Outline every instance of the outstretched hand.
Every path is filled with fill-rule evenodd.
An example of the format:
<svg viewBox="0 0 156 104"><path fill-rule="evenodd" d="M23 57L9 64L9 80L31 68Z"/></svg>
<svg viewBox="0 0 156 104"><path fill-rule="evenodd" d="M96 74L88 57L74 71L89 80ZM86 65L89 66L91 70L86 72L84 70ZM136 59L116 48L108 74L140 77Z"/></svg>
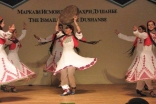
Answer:
<svg viewBox="0 0 156 104"><path fill-rule="evenodd" d="M118 30L117 30L115 30L115 34L117 34L118 36L119 32Z"/></svg>
<svg viewBox="0 0 156 104"><path fill-rule="evenodd" d="M135 31L139 28L136 26L135 26L133 27L133 31Z"/></svg>
<svg viewBox="0 0 156 104"><path fill-rule="evenodd" d="M23 29L26 29L26 23L24 21L23 25Z"/></svg>
<svg viewBox="0 0 156 104"><path fill-rule="evenodd" d="M76 14L75 16L73 16L74 21L77 21L78 17Z"/></svg>

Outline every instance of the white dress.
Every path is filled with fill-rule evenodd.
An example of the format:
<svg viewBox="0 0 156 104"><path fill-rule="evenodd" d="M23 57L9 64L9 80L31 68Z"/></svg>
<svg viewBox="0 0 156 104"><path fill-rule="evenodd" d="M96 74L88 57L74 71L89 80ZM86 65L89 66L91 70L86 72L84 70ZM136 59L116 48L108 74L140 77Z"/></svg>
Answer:
<svg viewBox="0 0 156 104"><path fill-rule="evenodd" d="M144 45L143 47L143 51L139 52L139 53L135 58L127 73L128 76L126 80L129 82L135 82L141 80L147 80L145 79L155 80L156 78L156 60L155 56L153 52L153 44L149 44L151 45ZM148 38L148 34L144 32L145 33L140 33L137 31L133 33L138 37L142 39L146 39ZM153 33L152 36L153 39L156 38L156 37Z"/></svg>
<svg viewBox="0 0 156 104"><path fill-rule="evenodd" d="M13 43L13 42L8 40L6 43L7 44L9 44L9 48L8 59L22 72L27 76L31 76L35 74L34 72L30 70L27 66L22 63L19 58L18 53L19 48L21 48L21 43L19 42L17 43ZM19 41L20 41L24 38L26 34L26 30L22 30L22 32L21 36L17 38Z"/></svg>
<svg viewBox="0 0 156 104"><path fill-rule="evenodd" d="M71 66L75 67L80 70L84 70L92 66L96 63L97 59L98 58L93 58L83 57L77 54L74 49L74 45L73 36L69 36L67 37L63 40L63 38L60 40L63 41L63 49L62 55L60 59L57 64L57 67L54 74L55 74L61 70L65 69L66 67ZM77 32L75 35L78 39L82 39L83 35L82 37L82 33L78 34ZM56 35L59 37L63 35L64 35L61 31Z"/></svg>
<svg viewBox="0 0 156 104"><path fill-rule="evenodd" d="M51 72L54 72L56 67L56 65L60 58L62 54L63 46L62 48L60 40L56 40L56 42L54 44L52 55L51 54L47 61L45 66L44 70ZM39 42L48 42L53 40L53 35L51 35L46 38L40 38Z"/></svg>
<svg viewBox="0 0 156 104"><path fill-rule="evenodd" d="M8 59L6 53L4 49L4 45L6 40L7 39L11 37L11 33L9 32L5 32L1 30L0 31L0 85L9 83L15 81L20 80L26 78L26 75L18 70Z"/></svg>

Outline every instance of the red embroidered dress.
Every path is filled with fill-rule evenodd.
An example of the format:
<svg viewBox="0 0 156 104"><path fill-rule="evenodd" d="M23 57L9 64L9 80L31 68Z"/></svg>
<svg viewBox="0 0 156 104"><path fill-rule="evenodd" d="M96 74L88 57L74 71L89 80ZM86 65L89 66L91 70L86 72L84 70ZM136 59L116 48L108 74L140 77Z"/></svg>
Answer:
<svg viewBox="0 0 156 104"><path fill-rule="evenodd" d="M62 48L60 40L56 40L54 44L55 44L53 49L52 56L51 54L47 61L45 66L44 70L51 72L54 72L56 67L56 65L60 58L61 57L63 48ZM55 34L54 34L52 35L51 35L46 38L41 38L40 37L39 42L48 42L53 40Z"/></svg>
<svg viewBox="0 0 156 104"><path fill-rule="evenodd" d="M31 76L35 74L34 72L30 70L27 66L22 63L19 58L18 53L19 48L21 48L21 43L20 42L14 43L13 42L8 40L6 44L9 44L9 48L8 59L22 72L27 76ZM22 30L22 33L20 37L18 37L19 42L20 41L24 38L26 34L26 30Z"/></svg>
<svg viewBox="0 0 156 104"><path fill-rule="evenodd" d="M74 47L77 47L78 46L78 42L75 38L74 36L66 36L61 39L63 47L63 50L62 55L60 59L57 64L57 68L56 69L55 74L61 70L65 69L66 67L71 66L75 67L80 70L84 70L92 66L96 63L97 59L98 58L93 58L83 57L79 55L75 52ZM76 33L75 35L78 39L82 39L83 35L82 37L82 33ZM59 37L63 35L64 35L61 31L56 35Z"/></svg>
<svg viewBox="0 0 156 104"><path fill-rule="evenodd" d="M137 31L135 31L134 34L138 37L142 39L144 39L144 44L142 52L139 53L135 59L132 64L129 68L128 72L127 73L128 76L126 80L129 82L135 82L141 80L147 80L145 79L155 80L156 78L156 58L153 52L153 49L154 47L147 33L143 32L145 33L140 33ZM155 42L155 36L156 38L155 34L151 34L152 37Z"/></svg>
<svg viewBox="0 0 156 104"><path fill-rule="evenodd" d="M17 81L15 80L20 80L26 78L26 75L18 70L8 59L6 53L4 49L4 45L6 41L6 39L10 38L11 37L11 33L9 32L3 32L1 29L0 31L0 85L9 83L10 82Z"/></svg>

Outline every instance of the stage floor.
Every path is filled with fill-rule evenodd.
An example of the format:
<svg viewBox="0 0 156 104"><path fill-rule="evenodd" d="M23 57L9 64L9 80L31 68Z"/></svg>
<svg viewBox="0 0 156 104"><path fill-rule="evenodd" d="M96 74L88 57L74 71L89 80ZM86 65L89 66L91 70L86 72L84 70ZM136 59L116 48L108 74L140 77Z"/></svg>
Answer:
<svg viewBox="0 0 156 104"><path fill-rule="evenodd" d="M4 92L0 91L0 96L1 104L124 104L130 99L136 97L141 97L135 93L135 84L108 84L106 85L77 85L76 95L62 96L59 95L62 93L62 89L61 88L57 88L53 86L17 86L17 88L19 92L18 93ZM146 90L147 97L145 97L143 98L149 102L149 104L156 104L156 98L154 98L150 97L150 96ZM156 90L156 85L155 88Z"/></svg>

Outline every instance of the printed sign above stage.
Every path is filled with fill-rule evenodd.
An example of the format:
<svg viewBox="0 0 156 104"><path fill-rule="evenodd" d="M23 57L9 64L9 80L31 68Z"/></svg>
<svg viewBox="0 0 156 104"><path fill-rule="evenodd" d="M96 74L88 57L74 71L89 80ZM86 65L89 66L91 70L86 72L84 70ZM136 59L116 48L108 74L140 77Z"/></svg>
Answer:
<svg viewBox="0 0 156 104"><path fill-rule="evenodd" d="M156 0L147 0L149 1L155 4L156 4Z"/></svg>
<svg viewBox="0 0 156 104"><path fill-rule="evenodd" d="M4 5L13 9L26 2L27 1L29 0L0 0L0 3Z"/></svg>
<svg viewBox="0 0 156 104"><path fill-rule="evenodd" d="M107 0L121 7L124 7L130 4L136 0Z"/></svg>

